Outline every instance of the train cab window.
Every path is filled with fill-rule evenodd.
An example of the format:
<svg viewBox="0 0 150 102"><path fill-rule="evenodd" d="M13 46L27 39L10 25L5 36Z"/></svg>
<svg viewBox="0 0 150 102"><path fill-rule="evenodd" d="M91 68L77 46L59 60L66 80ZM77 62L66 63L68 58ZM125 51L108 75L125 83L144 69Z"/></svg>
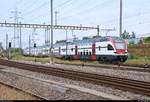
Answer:
<svg viewBox="0 0 150 102"><path fill-rule="evenodd" d="M82 56L82 51L81 54Z"/></svg>
<svg viewBox="0 0 150 102"><path fill-rule="evenodd" d="M114 50L114 47L113 49L112 44L111 46L109 43L108 48L109 51Z"/></svg>

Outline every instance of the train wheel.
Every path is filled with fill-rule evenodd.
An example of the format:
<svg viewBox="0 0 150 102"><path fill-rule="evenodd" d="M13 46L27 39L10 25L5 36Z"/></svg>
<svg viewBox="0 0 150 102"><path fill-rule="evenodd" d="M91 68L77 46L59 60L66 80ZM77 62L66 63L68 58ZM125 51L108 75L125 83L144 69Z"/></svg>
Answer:
<svg viewBox="0 0 150 102"><path fill-rule="evenodd" d="M106 57L103 57L102 60L102 62L107 62Z"/></svg>

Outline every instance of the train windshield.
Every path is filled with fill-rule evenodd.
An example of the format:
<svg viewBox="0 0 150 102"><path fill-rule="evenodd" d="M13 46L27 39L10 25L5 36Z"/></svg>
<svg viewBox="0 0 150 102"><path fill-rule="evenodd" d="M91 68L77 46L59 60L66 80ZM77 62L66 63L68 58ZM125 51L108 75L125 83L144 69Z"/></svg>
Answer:
<svg viewBox="0 0 150 102"><path fill-rule="evenodd" d="M126 46L125 47L125 43L124 39L118 37L114 37L113 39L115 43L116 49L119 50L124 50Z"/></svg>
<svg viewBox="0 0 150 102"><path fill-rule="evenodd" d="M115 43L117 51L118 50L124 50L125 48L125 43Z"/></svg>

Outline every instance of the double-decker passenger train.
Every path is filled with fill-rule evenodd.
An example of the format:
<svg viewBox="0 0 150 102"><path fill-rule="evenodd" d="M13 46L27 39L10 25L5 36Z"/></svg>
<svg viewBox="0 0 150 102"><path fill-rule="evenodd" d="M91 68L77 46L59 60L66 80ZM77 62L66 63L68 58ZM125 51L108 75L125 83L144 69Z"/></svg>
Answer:
<svg viewBox="0 0 150 102"><path fill-rule="evenodd" d="M93 36L95 37L87 38L89 37L85 37L81 40L77 39L75 39L71 41L64 40L60 41L57 41L53 46L53 54L56 58L57 57L70 60L88 60L95 61L112 62L125 62L128 58L128 53L127 44L125 40L119 37L107 37ZM25 49L24 51L24 55L30 55L43 56L47 56L49 55L49 51L50 47L48 46L42 46L35 48L31 48L29 52L29 48Z"/></svg>

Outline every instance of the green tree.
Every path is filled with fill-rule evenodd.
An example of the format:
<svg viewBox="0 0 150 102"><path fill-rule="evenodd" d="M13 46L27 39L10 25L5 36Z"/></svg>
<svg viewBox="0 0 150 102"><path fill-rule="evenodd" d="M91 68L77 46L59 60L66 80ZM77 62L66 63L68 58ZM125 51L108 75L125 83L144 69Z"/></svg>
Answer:
<svg viewBox="0 0 150 102"><path fill-rule="evenodd" d="M146 43L150 43L150 37L148 37L144 39L145 44Z"/></svg>
<svg viewBox="0 0 150 102"><path fill-rule="evenodd" d="M132 33L131 37L134 38L136 38L136 36L135 32L132 32Z"/></svg>
<svg viewBox="0 0 150 102"><path fill-rule="evenodd" d="M124 39L128 39L129 34L125 29L121 37Z"/></svg>
<svg viewBox="0 0 150 102"><path fill-rule="evenodd" d="M134 41L130 41L129 44L130 45L134 45L136 43Z"/></svg>
<svg viewBox="0 0 150 102"><path fill-rule="evenodd" d="M130 39L130 35L127 31L126 35L126 39Z"/></svg>

